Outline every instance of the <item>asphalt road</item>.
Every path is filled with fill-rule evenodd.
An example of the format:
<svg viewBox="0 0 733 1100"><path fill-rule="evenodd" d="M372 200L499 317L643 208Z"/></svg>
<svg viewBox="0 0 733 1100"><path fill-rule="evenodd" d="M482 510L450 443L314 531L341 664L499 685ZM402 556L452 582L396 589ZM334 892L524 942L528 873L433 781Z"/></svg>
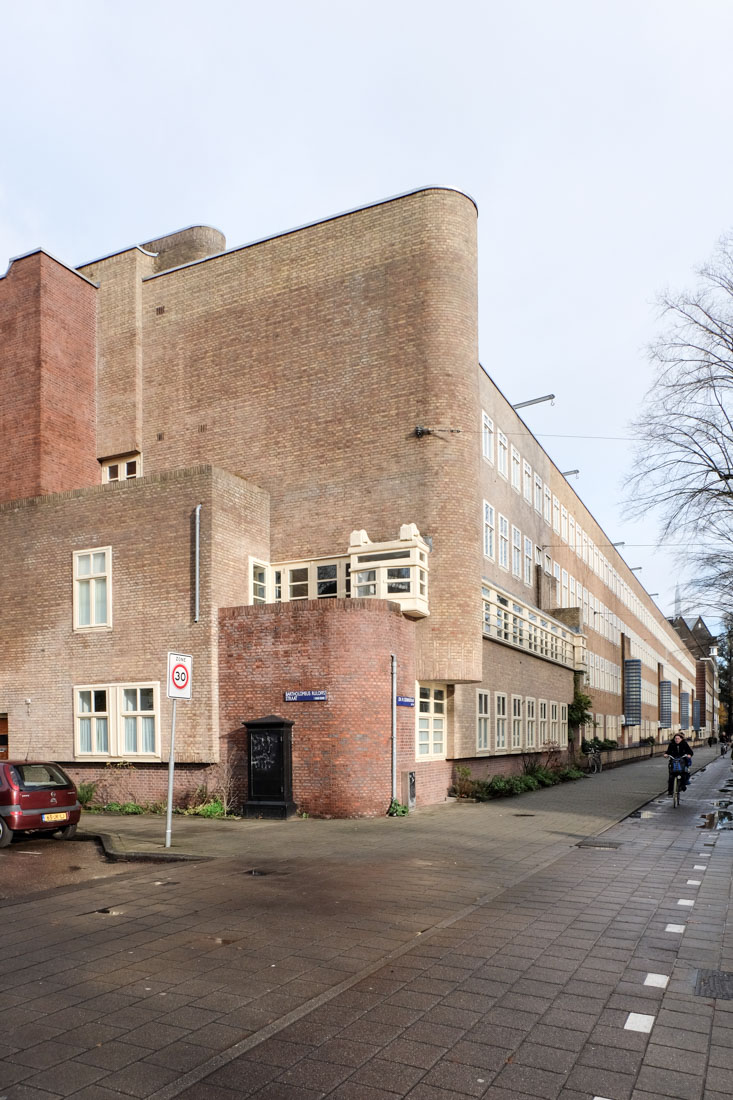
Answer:
<svg viewBox="0 0 733 1100"><path fill-rule="evenodd" d="M9 847L0 851L0 904L57 888L85 884L96 880L131 872L130 864L107 862L100 845L93 841L64 841L54 837L20 836L15 838Z"/></svg>

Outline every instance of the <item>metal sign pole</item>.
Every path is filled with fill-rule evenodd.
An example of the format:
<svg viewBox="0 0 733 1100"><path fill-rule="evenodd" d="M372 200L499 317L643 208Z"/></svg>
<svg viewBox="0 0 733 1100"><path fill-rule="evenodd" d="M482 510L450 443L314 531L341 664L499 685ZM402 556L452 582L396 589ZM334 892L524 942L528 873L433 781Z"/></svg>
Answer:
<svg viewBox="0 0 733 1100"><path fill-rule="evenodd" d="M172 718L168 778L168 790L166 819L165 848L171 848L172 805L174 784L174 760L175 738L176 706L177 700L174 696L172 703Z"/></svg>

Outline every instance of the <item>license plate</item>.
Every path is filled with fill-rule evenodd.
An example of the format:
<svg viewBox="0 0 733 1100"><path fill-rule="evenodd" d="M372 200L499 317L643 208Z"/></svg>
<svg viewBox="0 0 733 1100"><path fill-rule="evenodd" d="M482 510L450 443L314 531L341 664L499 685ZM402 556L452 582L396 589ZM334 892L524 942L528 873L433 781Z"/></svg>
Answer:
<svg viewBox="0 0 733 1100"><path fill-rule="evenodd" d="M68 815L64 812L65 813L47 813L42 815L42 819L44 822L59 821L66 820Z"/></svg>

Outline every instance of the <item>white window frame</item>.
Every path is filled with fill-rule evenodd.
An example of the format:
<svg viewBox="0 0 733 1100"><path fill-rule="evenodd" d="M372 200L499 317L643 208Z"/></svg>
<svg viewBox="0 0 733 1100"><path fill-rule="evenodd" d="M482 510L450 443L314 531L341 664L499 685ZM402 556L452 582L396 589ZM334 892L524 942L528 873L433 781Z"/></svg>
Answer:
<svg viewBox="0 0 733 1100"><path fill-rule="evenodd" d="M447 750L447 687L446 683L421 682L416 685L417 712L416 717L416 756L417 760L445 759ZM442 698L438 698L438 693L442 693Z"/></svg>
<svg viewBox="0 0 733 1100"><path fill-rule="evenodd" d="M495 560L496 548L496 529L495 508L484 499L483 506L483 554L491 560Z"/></svg>
<svg viewBox="0 0 733 1100"><path fill-rule="evenodd" d="M482 411L482 452L483 458L492 464L494 463L494 423L491 417L484 411Z"/></svg>
<svg viewBox="0 0 733 1100"><path fill-rule="evenodd" d="M560 534L563 541L568 542L568 513L567 508L563 505L561 505Z"/></svg>
<svg viewBox="0 0 733 1100"><path fill-rule="evenodd" d="M111 483L136 479L142 477L142 455L138 452L132 452L125 455L103 460L102 465L102 479L104 483Z"/></svg>
<svg viewBox="0 0 733 1100"><path fill-rule="evenodd" d="M523 497L530 507L532 506L532 468L529 462L523 459Z"/></svg>
<svg viewBox="0 0 733 1100"><path fill-rule="evenodd" d="M269 570L267 564L254 559L250 559L251 563L250 572L250 604L263 604L269 602L268 583L268 578Z"/></svg>
<svg viewBox="0 0 733 1100"><path fill-rule="evenodd" d="M81 632L91 632L108 631L112 629L112 546L90 548L74 551L72 556L73 582L73 630ZM97 618L97 586L103 579L105 586L104 621ZM87 585L89 594L88 603L90 615L90 623L84 623L80 621L82 605L87 601L81 600L81 592ZM94 556L104 555L104 569L97 569L94 565ZM90 569L88 573L80 572L80 566L83 559L90 558Z"/></svg>
<svg viewBox="0 0 733 1100"><path fill-rule="evenodd" d="M524 538L524 581L526 585L531 586L533 582L533 544L531 539L526 536Z"/></svg>
<svg viewBox="0 0 733 1100"><path fill-rule="evenodd" d="M558 702L550 701L550 741L554 743L559 743Z"/></svg>
<svg viewBox="0 0 733 1100"><path fill-rule="evenodd" d="M498 517L498 563L500 567L508 571L509 569L509 520L499 512Z"/></svg>
<svg viewBox="0 0 733 1100"><path fill-rule="evenodd" d="M517 493L521 493L521 457L519 452L513 444L511 447L511 483L512 487Z"/></svg>
<svg viewBox="0 0 733 1100"><path fill-rule="evenodd" d="M537 747L536 736L536 700L528 696L525 701L526 731L525 736L526 746L527 750L533 750Z"/></svg>
<svg viewBox="0 0 733 1100"><path fill-rule="evenodd" d="M479 689L477 692L477 739L476 744L478 753L489 752L490 748L490 692L485 690Z"/></svg>
<svg viewBox="0 0 733 1100"><path fill-rule="evenodd" d="M511 740L510 747L512 752L518 752L522 750L523 746L523 715L522 710L523 698L520 696L512 695L512 711Z"/></svg>
<svg viewBox="0 0 733 1100"><path fill-rule="evenodd" d="M552 524L552 493L549 485L544 485L544 520L550 527Z"/></svg>
<svg viewBox="0 0 733 1100"><path fill-rule="evenodd" d="M543 485L541 477L535 472L534 479L534 509L542 516L543 500Z"/></svg>
<svg viewBox="0 0 733 1100"><path fill-rule="evenodd" d="M501 431L497 429L497 470L500 475L508 480L508 441L506 435Z"/></svg>
<svg viewBox="0 0 733 1100"><path fill-rule="evenodd" d="M75 685L73 689L74 739L74 759L79 760L116 760L161 761L161 748L160 683L155 681L113 684L89 684ZM154 751L131 751L125 747L125 718L152 717L154 722ZM125 691L152 691L153 710L125 710ZM94 693L106 692L106 710L85 710L82 705L81 694L88 691L94 700ZM95 745L96 719L102 717L107 719L107 751L102 751ZM91 719L94 726L91 751L82 749L81 722Z"/></svg>
<svg viewBox="0 0 733 1100"><path fill-rule="evenodd" d="M507 697L506 693L500 692L494 692L494 711L495 717L494 728L495 734L494 738L495 752L498 754L507 752L508 746L508 742L507 725L508 721L507 706Z"/></svg>
<svg viewBox="0 0 733 1100"><path fill-rule="evenodd" d="M538 747L542 747L548 741L548 705L546 700L542 699L538 699Z"/></svg>
<svg viewBox="0 0 733 1100"><path fill-rule="evenodd" d="M552 502L552 523L553 531L559 535L560 533L560 502L558 498L553 495Z"/></svg>
<svg viewBox="0 0 733 1100"><path fill-rule="evenodd" d="M522 571L522 538L520 530L516 526L512 525L512 574L521 579Z"/></svg>

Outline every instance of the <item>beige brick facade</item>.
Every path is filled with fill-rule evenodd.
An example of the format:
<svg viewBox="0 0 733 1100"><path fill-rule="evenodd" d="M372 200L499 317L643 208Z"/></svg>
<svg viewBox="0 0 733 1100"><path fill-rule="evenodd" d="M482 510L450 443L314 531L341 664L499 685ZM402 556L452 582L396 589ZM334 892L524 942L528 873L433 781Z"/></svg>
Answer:
<svg viewBox="0 0 733 1100"><path fill-rule="evenodd" d="M590 658L594 709L621 727L624 658L643 657L643 729L658 721L658 680L695 693L694 664L572 489L478 364L476 208L456 191L432 187L227 252L220 232L201 225L97 259L74 272L41 252L16 260L0 283L0 382L6 395L0 422L7 442L0 474L3 624L0 633L0 715L7 715L11 755L49 755L96 779L119 760L132 761L141 798L162 798L171 714L165 683L167 650L194 655L194 699L178 709L179 794L217 777L247 720L287 710L283 693L295 684L329 685L329 705L292 709L295 800L308 812L341 815L382 813L406 773L416 772L418 805L445 798L456 760L481 771L518 768L541 701L564 749L574 676ZM416 705L397 708L398 774L390 766L390 688L384 673L393 652L398 659L398 692ZM379 599L370 545L388 543L380 568L394 595ZM569 534L570 519L591 541L591 553L577 553ZM492 509L494 544L487 553L485 503ZM506 471L499 470L498 434L506 440ZM124 458L136 462L132 479L101 483L125 475ZM486 455L486 416L493 427L492 454ZM622 737L637 740L642 727L630 727ZM507 705L504 742L499 718Z"/></svg>

